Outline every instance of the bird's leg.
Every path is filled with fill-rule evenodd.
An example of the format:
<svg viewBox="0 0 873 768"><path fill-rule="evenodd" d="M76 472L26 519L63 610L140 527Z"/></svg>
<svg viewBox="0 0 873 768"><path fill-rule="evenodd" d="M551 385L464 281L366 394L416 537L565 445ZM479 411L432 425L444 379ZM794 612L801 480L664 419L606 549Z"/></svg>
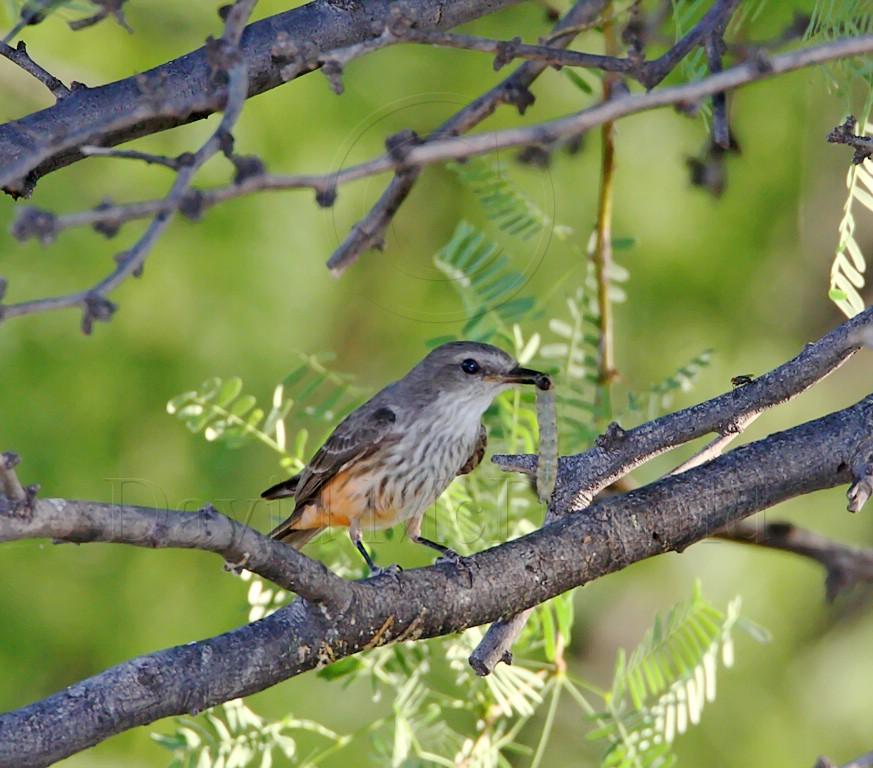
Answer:
<svg viewBox="0 0 873 768"><path fill-rule="evenodd" d="M470 561L450 548L446 546L420 536L410 537L415 542L429 547L441 553L440 556L436 561L437 564L444 563L452 564L465 572L469 582L468 586L472 590L474 576Z"/></svg>
<svg viewBox="0 0 873 768"><path fill-rule="evenodd" d="M410 519L407 525L407 534L410 540L416 543L424 545L433 549L440 553L440 556L435 563L448 563L456 566L466 572L469 582L469 588L473 588L473 583L474 575L469 561L450 548L439 543L426 538L420 535L422 518L417 516Z"/></svg>
<svg viewBox="0 0 873 768"><path fill-rule="evenodd" d="M462 560L461 556L449 547L420 536L422 518L417 516L410 519L407 525L407 534L410 540L416 543L424 545L439 552L441 556L438 561L451 562L457 564Z"/></svg>
<svg viewBox="0 0 873 768"><path fill-rule="evenodd" d="M457 563L463 557L450 548L437 542L428 539L421 536L416 536L411 539L416 543L424 545L433 549L440 553L440 560L444 561Z"/></svg>
<svg viewBox="0 0 873 768"><path fill-rule="evenodd" d="M362 538L359 525L354 522L349 529L349 536L357 549L366 561L371 576L378 576L384 573L395 575L401 570L400 566L395 564L382 568L376 565L372 558L365 548Z"/></svg>

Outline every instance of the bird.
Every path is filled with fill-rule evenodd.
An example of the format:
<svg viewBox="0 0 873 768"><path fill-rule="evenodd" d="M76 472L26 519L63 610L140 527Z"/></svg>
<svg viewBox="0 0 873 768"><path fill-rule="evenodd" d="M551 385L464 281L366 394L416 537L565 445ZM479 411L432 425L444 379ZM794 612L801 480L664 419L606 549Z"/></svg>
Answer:
<svg viewBox="0 0 873 768"><path fill-rule="evenodd" d="M521 366L511 355L490 344L471 341L453 341L434 348L402 378L389 384L342 420L300 473L267 489L260 495L267 500L294 497L293 513L270 532L269 537L299 549L332 525L347 527L351 539L373 575L400 570L397 566L378 568L361 540L363 531L386 529L405 521L408 539L436 550L442 559L458 562L459 556L450 548L420 535L424 514L457 476L469 473L479 465L486 450L487 434L481 417L497 395L516 384L532 384L547 390L552 384L547 374Z"/></svg>

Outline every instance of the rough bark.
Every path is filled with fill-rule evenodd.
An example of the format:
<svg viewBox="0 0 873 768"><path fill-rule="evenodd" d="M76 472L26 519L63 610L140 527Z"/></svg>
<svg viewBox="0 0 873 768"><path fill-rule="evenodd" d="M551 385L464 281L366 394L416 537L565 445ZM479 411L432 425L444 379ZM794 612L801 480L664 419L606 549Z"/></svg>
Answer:
<svg viewBox="0 0 873 768"><path fill-rule="evenodd" d="M738 449L707 464L624 495L606 499L581 513L569 514L534 533L475 555L462 566L447 563L355 583L348 607L335 613L321 604L300 599L270 617L211 639L165 650L121 664L35 704L0 717L0 766L40 766L80 751L116 733L169 715L197 712L223 701L256 692L287 678L381 644L447 634L513 614L570 589L654 555L681 550L728 524L792 497L850 482L859 450L864 450L873 428L873 394L853 406ZM27 515L27 509L19 504L4 514Z"/></svg>
<svg viewBox="0 0 873 768"><path fill-rule="evenodd" d="M203 118L223 108L224 89L214 83L206 46L140 74L94 88L78 87L53 106L0 126L0 186L15 194L27 194L40 177L85 157L78 149L84 144L111 146ZM316 68L319 53L351 46L378 36L393 17L391 0L316 0L303 6L248 25L240 43L249 74L248 96L255 96ZM416 25L424 29L446 29L492 13L519 0L417 0L413 7ZM275 47L281 42L282 51L296 50L296 59L290 60Z"/></svg>

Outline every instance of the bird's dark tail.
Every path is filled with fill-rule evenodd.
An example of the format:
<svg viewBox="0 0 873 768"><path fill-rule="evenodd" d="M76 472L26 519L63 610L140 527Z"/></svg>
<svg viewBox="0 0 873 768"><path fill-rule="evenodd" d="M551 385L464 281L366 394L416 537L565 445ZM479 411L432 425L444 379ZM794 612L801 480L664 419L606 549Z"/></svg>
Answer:
<svg viewBox="0 0 873 768"><path fill-rule="evenodd" d="M290 497L295 495L300 476L297 475L280 482L268 488L261 493L261 497L267 499L276 499Z"/></svg>
<svg viewBox="0 0 873 768"><path fill-rule="evenodd" d="M299 550L322 532L325 528L301 529L296 529L292 527L295 521L289 519L278 526L269 534L271 538L281 542Z"/></svg>
<svg viewBox="0 0 873 768"><path fill-rule="evenodd" d="M300 529L296 527L302 515L302 511L296 510L293 514L270 532L269 537L299 550L323 531L325 528ZM299 482L299 474L274 485L262 492L261 496L266 499L280 499L294 496Z"/></svg>

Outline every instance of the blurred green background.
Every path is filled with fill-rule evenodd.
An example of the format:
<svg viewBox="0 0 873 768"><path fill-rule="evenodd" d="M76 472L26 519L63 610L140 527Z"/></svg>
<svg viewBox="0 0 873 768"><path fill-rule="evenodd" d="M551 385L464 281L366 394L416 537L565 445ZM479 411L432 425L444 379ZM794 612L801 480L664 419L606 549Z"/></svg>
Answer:
<svg viewBox="0 0 873 768"><path fill-rule="evenodd" d="M229 513L278 477L276 458L257 444L235 452L192 435L164 411L167 399L212 375L240 377L264 401L294 364L293 351L334 351L337 367L373 389L402 374L423 352L425 339L459 330L463 314L452 286L433 269L432 258L462 217L486 225L471 196L445 169L430 168L392 226L384 253L368 253L339 281L329 276L323 262L384 186L385 176L342 188L334 209L319 209L310 193L275 193L224 204L197 223L178 220L153 251L141 280L128 282L111 297L121 305L115 318L84 337L75 311L21 318L0 325L0 448L22 454L21 480L41 483L41 495L190 507L210 501ZM679 406L723 392L734 374L766 372L843 319L827 298L827 278L843 207L849 152L825 143L826 131L843 120L847 100L828 94L822 71L805 71L745 89L732 100L734 126L743 154L728 161L728 186L719 201L690 186L686 163L707 141L702 124L667 110L628 118L619 124L615 235L637 240L619 259L631 273L627 302L617 307L617 358L623 379L638 389L662 379L704 348L715 348L714 361ZM796 557L704 542L685 553L640 564L579 591L572 661L576 673L608 684L616 646L633 647L659 610L688 595L695 576L717 605L742 594L745 613L774 634L767 647L741 640L736 667L720 676L720 697L676 748L684 765L810 767L819 753L843 762L873 747L873 625L865 592L825 605L822 570ZM135 655L220 633L246 621L245 585L223 572L219 559L203 553L27 542L3 545L0 560L0 710L19 707ZM274 172L326 171L379 153L384 137L407 126L425 132L496 81L489 56L400 46L351 63L340 98L318 72L251 100L235 132L238 152L261 155ZM57 17L25 33L33 56L62 79L97 84L125 77L188 51L219 30L215 3L183 4L154 0L125 9L135 34L108 23L73 35ZM82 288L109 271L114 253L133 241L143 225L129 225L111 242L87 230L65 232L51 247L16 243L7 233L17 205L5 197L0 204L0 273L9 280L9 302ZM172 179L165 170L112 159L92 159L41 180L31 202L61 213L100 203L162 195ZM503 156L509 174L544 210L588 236L595 214L600 143L593 134L574 157L559 152L548 171L518 166ZM374 707L364 686L344 690L308 674L249 699L258 713L272 718L291 711L345 732L370 719ZM753 439L852 403L870 391L873 356L866 352L792 404L765 415L743 439ZM791 519L858 545L873 545L869 514L847 515L842 488L772 509L768 519ZM583 274L570 250L540 239L513 255L536 295L572 293ZM121 735L64 763L70 766L163 766L168 755L147 738L161 723ZM552 764L595 765L597 750L582 739L587 725L574 707L560 713L548 756ZM51 103L38 87L6 61L0 61L0 121L14 119ZM559 73L550 70L538 81L528 121L568 113L585 97ZM540 5L528 2L469 28L504 39L523 31L531 39L548 29ZM215 127L215 118L138 142L137 148L171 154L194 148ZM778 30L812 3L769 3L755 28L760 37ZM230 176L220 157L205 168L200 183L221 183ZM678 462L672 455L636 473L645 482ZM398 558L407 565L429 560L413 546L397 545ZM519 117L504 107L487 126L516 125ZM279 12L292 4L261 0L256 16ZM256 508L253 525L268 528L266 507ZM524 736L535 741L537 721Z"/></svg>

